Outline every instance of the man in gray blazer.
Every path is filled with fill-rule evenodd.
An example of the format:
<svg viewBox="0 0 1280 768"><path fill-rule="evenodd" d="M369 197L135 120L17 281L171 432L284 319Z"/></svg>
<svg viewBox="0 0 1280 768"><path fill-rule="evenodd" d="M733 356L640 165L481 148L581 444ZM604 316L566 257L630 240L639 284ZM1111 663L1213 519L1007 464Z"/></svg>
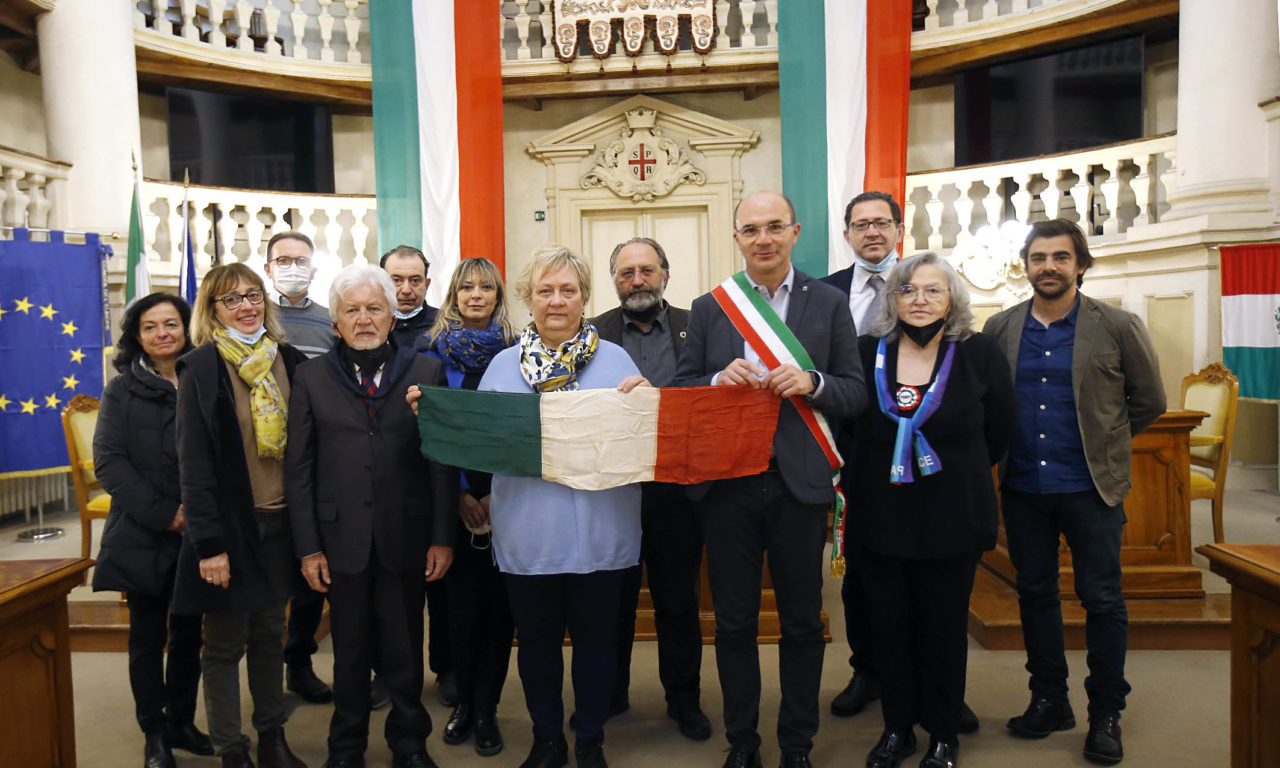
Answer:
<svg viewBox="0 0 1280 768"><path fill-rule="evenodd" d="M724 768L750 768L761 765L758 723L760 680L757 640L763 560L767 553L781 627L779 676L782 696L777 728L783 768L809 768L812 739L818 728L818 701L824 646L820 614L827 513L834 498L831 469L820 445L789 398L803 398L828 418L854 418L866 404L867 394L846 295L792 267L790 253L801 229L789 199L778 193L765 191L746 196L735 211L734 238L745 260L747 281L785 323L813 361L812 371L785 364L768 371L711 294L703 295L692 304L687 338L677 367L677 385L763 386L782 398L769 469L763 473L694 487L690 495L702 501L699 511L707 546L709 576L716 616L716 658L723 696L726 733L731 748Z"/></svg>
<svg viewBox="0 0 1280 768"><path fill-rule="evenodd" d="M1001 469L1002 505L1008 550L1017 572L1017 586L1032 698L1025 712L1007 722L1014 735L1036 739L1076 726L1069 700L1058 582L1058 534L1064 534L1071 549L1076 593L1085 607L1089 674L1085 681L1090 725L1083 755L1097 764L1117 764L1123 757L1119 719L1130 687L1124 677L1128 621L1121 585L1120 551L1125 516L1122 503L1130 488L1131 439L1165 411L1165 397L1154 350L1145 328L1135 315L1082 295L1078 289L1093 260L1083 233L1074 223L1061 219L1034 223L1021 253L1034 297L989 319L984 329L1005 348L1016 385L1018 424L1014 445Z"/></svg>

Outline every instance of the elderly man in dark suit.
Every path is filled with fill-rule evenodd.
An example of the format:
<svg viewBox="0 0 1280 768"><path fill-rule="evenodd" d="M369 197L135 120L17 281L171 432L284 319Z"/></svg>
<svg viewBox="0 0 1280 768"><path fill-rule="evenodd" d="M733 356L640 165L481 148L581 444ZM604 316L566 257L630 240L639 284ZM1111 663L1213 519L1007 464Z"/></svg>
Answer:
<svg viewBox="0 0 1280 768"><path fill-rule="evenodd" d="M702 647L697 586L703 538L696 518L681 485L651 482L642 486L642 556L655 614L655 625L658 637L659 675L665 692L668 714L685 737L703 741L711 736L710 722L699 706ZM654 387L670 386L674 381L677 362L686 334L689 311L671 306L662 297L670 277L669 261L661 245L651 238L639 237L618 244L610 257L610 270L621 305L592 319L601 338L622 346ZM629 708L630 666L642 568L637 564L626 576L619 616L618 665L609 714L618 714Z"/></svg>
<svg viewBox="0 0 1280 768"><path fill-rule="evenodd" d="M792 267L790 253L800 231L790 200L777 192L757 192L744 199L736 210L734 236L746 264L746 275L730 278L722 288L740 287L743 297L736 306L754 306L764 322L750 336L772 334L778 341L792 335L805 354L791 357L812 363L804 368L786 361L771 367L762 361L778 356L756 343L747 343L719 298L721 289L694 301L677 373L677 384L765 387L783 397L769 470L759 474L695 487L690 494L701 499L700 517L707 543L708 568L716 615L716 652L730 750L725 768L750 768L761 765L758 723L760 682L757 641L763 559L767 552L781 626L779 674L782 696L777 729L783 768L808 768L812 738L818 727L818 701L824 646L821 613L822 565L827 516L834 497L832 472L821 435L807 427L802 410L817 419L855 417L866 404L867 394L846 296Z"/></svg>
<svg viewBox="0 0 1280 768"><path fill-rule="evenodd" d="M310 587L329 594L334 655L334 711L329 732L329 768L362 766L368 735L371 659L377 658L393 703L384 728L395 768L435 768L424 746L432 724L421 699L423 683L423 612L426 582L441 579L451 563L458 494L458 473L422 458L416 418L404 398L410 384L445 384L441 363L389 341L396 291L386 272L366 264L344 267L331 284L330 309L339 339L331 351L298 367L290 401L286 485L296 549Z"/></svg>

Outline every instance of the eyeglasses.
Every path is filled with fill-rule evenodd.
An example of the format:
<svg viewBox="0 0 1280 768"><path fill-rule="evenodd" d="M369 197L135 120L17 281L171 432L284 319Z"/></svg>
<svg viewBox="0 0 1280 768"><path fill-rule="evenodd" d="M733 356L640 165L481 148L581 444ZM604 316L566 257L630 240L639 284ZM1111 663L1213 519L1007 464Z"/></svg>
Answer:
<svg viewBox="0 0 1280 768"><path fill-rule="evenodd" d="M896 289L895 294L898 299L911 301L915 299L918 295L923 294L926 300L931 303L939 303L946 299L949 290L940 286L934 285L925 286L920 288L907 284L905 284Z"/></svg>
<svg viewBox="0 0 1280 768"><path fill-rule="evenodd" d="M762 227L758 227L754 225L747 225L735 231L744 238L751 240L758 238L764 232L768 232L768 234L775 237L779 236L789 229L795 226L794 222L787 224L775 221Z"/></svg>
<svg viewBox="0 0 1280 768"><path fill-rule="evenodd" d="M871 220L859 220L850 223L849 228L857 232L864 232L869 229L873 228L880 232L885 232L896 226L898 223L890 219L882 219Z"/></svg>
<svg viewBox="0 0 1280 768"><path fill-rule="evenodd" d="M271 263L283 268L288 268L296 264L300 267L305 268L309 267L311 261L309 257L294 257L282 256L271 260Z"/></svg>
<svg viewBox="0 0 1280 768"><path fill-rule="evenodd" d="M645 280L655 277L660 271L658 267L650 266L645 266L638 269L630 268L617 273L615 276L625 282L631 282L638 272Z"/></svg>
<svg viewBox="0 0 1280 768"><path fill-rule="evenodd" d="M222 303L227 310L237 310L246 299L251 305L262 305L265 299L265 294L260 290L254 289L242 294L229 294L215 299L214 301Z"/></svg>

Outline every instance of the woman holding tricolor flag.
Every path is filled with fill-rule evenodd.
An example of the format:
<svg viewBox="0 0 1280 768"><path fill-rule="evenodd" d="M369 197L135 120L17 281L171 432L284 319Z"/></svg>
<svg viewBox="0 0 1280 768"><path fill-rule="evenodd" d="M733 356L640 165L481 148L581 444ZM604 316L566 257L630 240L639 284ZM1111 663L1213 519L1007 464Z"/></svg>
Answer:
<svg viewBox="0 0 1280 768"><path fill-rule="evenodd" d="M1013 436L1013 385L1005 356L991 338L973 331L967 290L950 264L930 251L902 260L888 273L880 316L858 343L864 370L874 373L875 401L854 424L856 455L845 459L853 471L855 493L850 495L850 543L863 548L865 581L881 666L881 698L885 730L867 758L867 768L895 768L917 748L912 728L918 721L931 737L923 768L955 768L958 754L957 732L965 689L968 601L979 556L996 544L997 500L990 468L1004 455Z"/></svg>

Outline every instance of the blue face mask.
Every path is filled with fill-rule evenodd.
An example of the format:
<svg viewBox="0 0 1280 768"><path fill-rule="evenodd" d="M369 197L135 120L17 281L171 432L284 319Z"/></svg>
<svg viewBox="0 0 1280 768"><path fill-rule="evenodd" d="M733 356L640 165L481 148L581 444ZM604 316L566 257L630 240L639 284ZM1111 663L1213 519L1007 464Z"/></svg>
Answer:
<svg viewBox="0 0 1280 768"><path fill-rule="evenodd" d="M407 313L396 310L393 313L396 318L402 320L406 320L414 317L420 313L423 309L423 305L420 305L412 311Z"/></svg>
<svg viewBox="0 0 1280 768"><path fill-rule="evenodd" d="M266 332L265 326L261 326L257 331L251 334L246 334L232 327L226 327L229 336L245 344L252 346L258 342Z"/></svg>
<svg viewBox="0 0 1280 768"><path fill-rule="evenodd" d="M855 255L855 263L866 271L874 273L882 273L887 271L893 267L898 261L900 257L896 249L877 264L870 263L859 256Z"/></svg>

